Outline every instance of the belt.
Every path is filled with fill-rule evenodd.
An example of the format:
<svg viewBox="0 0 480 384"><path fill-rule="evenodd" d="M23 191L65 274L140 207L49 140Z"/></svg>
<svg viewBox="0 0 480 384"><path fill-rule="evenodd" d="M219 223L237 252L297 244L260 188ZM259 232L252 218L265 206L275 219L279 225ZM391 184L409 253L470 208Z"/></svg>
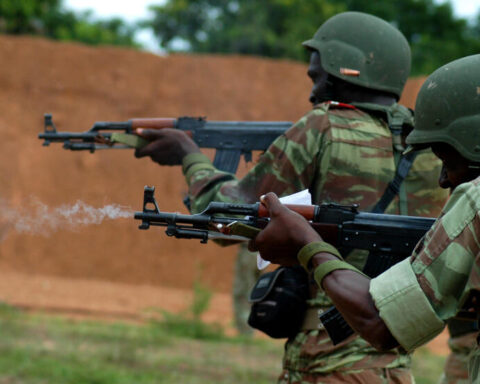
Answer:
<svg viewBox="0 0 480 384"><path fill-rule="evenodd" d="M300 328L301 331L319 330L323 330L324 328L319 319L319 316L324 310L318 307L310 307L305 311L305 315L302 324Z"/></svg>

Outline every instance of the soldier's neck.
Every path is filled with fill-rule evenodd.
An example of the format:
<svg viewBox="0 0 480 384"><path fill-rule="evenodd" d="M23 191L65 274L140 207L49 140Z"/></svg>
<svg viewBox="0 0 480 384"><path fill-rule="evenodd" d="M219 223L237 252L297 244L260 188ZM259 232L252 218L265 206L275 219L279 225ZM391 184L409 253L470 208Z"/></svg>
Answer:
<svg viewBox="0 0 480 384"><path fill-rule="evenodd" d="M340 87L337 88L334 93L337 101L349 103L355 102L360 103L370 103L389 106L397 102L396 98L393 94L369 89L348 84L348 86Z"/></svg>
<svg viewBox="0 0 480 384"><path fill-rule="evenodd" d="M350 95L343 97L339 95L335 100L338 101L348 103L368 103L389 106L397 102L396 98L392 97L393 96L379 94L375 95L364 95L359 94L355 95Z"/></svg>
<svg viewBox="0 0 480 384"><path fill-rule="evenodd" d="M355 102L366 103L370 103L384 105L390 106L396 102L396 99L393 97L385 95L366 95L363 97L360 96L356 98Z"/></svg>

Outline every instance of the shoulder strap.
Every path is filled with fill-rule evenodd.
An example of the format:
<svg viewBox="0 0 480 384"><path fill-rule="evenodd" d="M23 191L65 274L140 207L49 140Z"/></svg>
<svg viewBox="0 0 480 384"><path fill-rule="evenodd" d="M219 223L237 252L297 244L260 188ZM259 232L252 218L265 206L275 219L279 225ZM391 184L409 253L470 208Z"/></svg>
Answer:
<svg viewBox="0 0 480 384"><path fill-rule="evenodd" d="M395 197L399 193L401 185L403 181L407 175L414 161L416 156L416 152L411 152L405 155L402 155L398 164L395 175L393 179L388 185L381 198L376 204L372 210L373 213L383 213L391 202Z"/></svg>
<svg viewBox="0 0 480 384"><path fill-rule="evenodd" d="M401 153L405 149L402 144L402 131L405 129L413 128L414 124L413 111L399 104L395 104L388 106L370 103L351 103L357 107L369 111L383 112L385 114L388 126L392 134L392 138L394 150ZM396 172L393 179L388 185L382 196L372 210L373 213L383 213L391 202L399 192L402 183L414 162L416 156L416 152L411 152L406 155L402 155L396 167Z"/></svg>
<svg viewBox="0 0 480 384"><path fill-rule="evenodd" d="M392 134L393 145L395 150L402 152L406 149L402 146L401 138L402 132L406 129L413 129L414 125L414 120L413 111L406 107L396 103L390 106L371 103L351 103L356 107L363 110L383 113L385 115L388 126Z"/></svg>

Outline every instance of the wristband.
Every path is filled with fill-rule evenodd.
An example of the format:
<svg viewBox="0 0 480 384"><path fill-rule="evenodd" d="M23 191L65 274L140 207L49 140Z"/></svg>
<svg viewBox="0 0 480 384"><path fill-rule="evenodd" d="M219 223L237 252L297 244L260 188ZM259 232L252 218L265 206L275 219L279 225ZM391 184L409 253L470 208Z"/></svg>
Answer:
<svg viewBox="0 0 480 384"><path fill-rule="evenodd" d="M328 243L322 241L320 242L316 242L310 243L301 248L297 255L298 260L305 270L309 273L309 265L310 261L314 255L323 252L328 253L337 257L338 259L343 260L343 259L338 250L334 247Z"/></svg>
<svg viewBox="0 0 480 384"><path fill-rule="evenodd" d="M191 176L198 171L203 170L214 170L215 168L213 165L205 163L195 163L190 166L184 174L187 181L189 181Z"/></svg>
<svg viewBox="0 0 480 384"><path fill-rule="evenodd" d="M329 260L319 265L315 270L314 274L314 278L318 285L318 286L322 288L322 282L325 277L332 272L336 270L351 270L365 276L362 272L352 265L344 261L340 260Z"/></svg>
<svg viewBox="0 0 480 384"><path fill-rule="evenodd" d="M187 155L182 159L182 167L183 173L187 172L188 168L194 164L199 164L199 163L207 165L207 164L213 168L213 164L212 166L210 159L207 156L202 153L191 153Z"/></svg>

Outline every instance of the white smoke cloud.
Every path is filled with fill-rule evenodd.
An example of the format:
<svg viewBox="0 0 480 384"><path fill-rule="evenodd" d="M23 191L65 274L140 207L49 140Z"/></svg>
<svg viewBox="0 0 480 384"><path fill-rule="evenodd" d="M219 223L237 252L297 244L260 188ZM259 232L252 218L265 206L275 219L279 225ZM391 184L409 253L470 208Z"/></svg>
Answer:
<svg viewBox="0 0 480 384"><path fill-rule="evenodd" d="M30 199L26 206L18 207L14 207L6 201L0 199L0 241L4 239L9 232L14 231L20 233L26 233L47 236L59 230L69 230L74 231L82 227L90 225L97 225L101 223L105 220L114 220L120 218L133 218L133 209L115 204L107 205L101 208L96 208L81 201L68 205L63 205L56 207L50 207L41 202L37 199Z"/></svg>

